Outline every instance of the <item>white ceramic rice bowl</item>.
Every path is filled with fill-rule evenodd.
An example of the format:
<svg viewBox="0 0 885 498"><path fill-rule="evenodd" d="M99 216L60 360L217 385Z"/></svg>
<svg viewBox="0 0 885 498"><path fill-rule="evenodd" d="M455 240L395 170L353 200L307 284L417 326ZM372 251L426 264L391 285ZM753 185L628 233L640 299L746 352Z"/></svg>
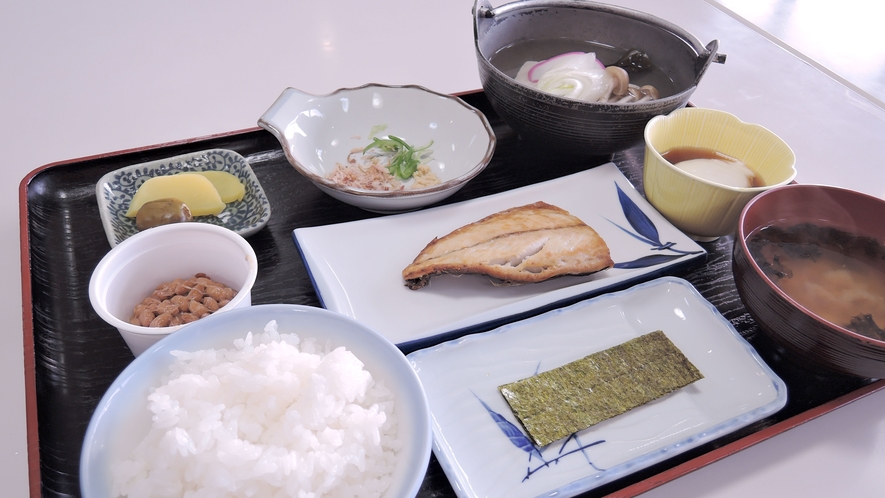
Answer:
<svg viewBox="0 0 885 498"><path fill-rule="evenodd" d="M180 331L160 341L135 359L115 380L100 401L88 425L81 453L80 468L81 494L86 498L111 496L112 477L111 465L127 456L150 429L151 415L147 407L147 397L151 388L159 385L160 379L174 359L169 353L174 350L194 351L207 348L231 348L234 340L245 336L247 332L261 333L269 321L276 319L279 333L298 333L302 339L310 337L330 341L333 347L341 345L353 352L375 378L383 380L388 388L395 393L398 422L398 438L403 442L391 484L383 496L387 498L415 497L423 480L430 457L432 436L429 406L419 379L402 352L380 334L352 319L324 309L298 305L270 304L242 308L196 321Z"/></svg>
<svg viewBox="0 0 885 498"><path fill-rule="evenodd" d="M457 97L438 93L416 85L398 86L369 84L356 88L343 88L327 95L313 95L288 87L258 121L259 126L271 132L280 142L287 159L297 171L305 176L324 192L341 201L372 212L391 213L413 210L438 202L452 195L483 170L491 160L496 146L496 137L486 117L478 110ZM343 186L326 178L340 163L344 163L351 150L364 148L371 142L370 133L383 127L376 136L396 135L417 148L432 142L432 160L427 164L440 180L440 184L415 190L375 191Z"/></svg>

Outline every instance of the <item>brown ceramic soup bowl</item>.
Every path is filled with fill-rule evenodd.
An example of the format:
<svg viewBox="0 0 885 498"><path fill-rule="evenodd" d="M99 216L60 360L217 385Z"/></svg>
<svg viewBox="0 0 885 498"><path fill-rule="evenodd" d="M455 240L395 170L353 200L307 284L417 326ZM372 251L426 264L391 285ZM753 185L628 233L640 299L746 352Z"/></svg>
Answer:
<svg viewBox="0 0 885 498"><path fill-rule="evenodd" d="M630 9L592 2L520 0L492 8L487 0L477 0L474 9L474 30L476 54L482 86L495 111L524 139L542 144L551 151L578 156L597 156L606 155L641 143L645 125L654 116L665 114L685 105L711 62L724 62L726 55L717 53L718 41L714 40L705 46L689 32L660 18ZM637 85L653 73L661 94L659 99L645 102L623 103L588 102L551 95L516 81L517 63L542 60L570 51L594 52L599 61L607 66L614 64L632 48L646 54L655 71L635 78Z"/></svg>
<svg viewBox="0 0 885 498"><path fill-rule="evenodd" d="M835 323L824 318L833 302L841 302L846 296L863 292L876 297L864 288L865 280L882 283L885 266L885 200L855 191L829 186L793 184L777 188L758 195L746 205L740 217L733 250L733 276L741 299L763 333L784 349L787 357L808 366L866 378L885 378L885 342L868 330L862 333L848 322L867 313L865 304L858 314ZM840 271L810 272L804 268L822 268L829 255L846 256L848 272L857 261L864 261L865 275L840 275L845 287L831 284ZM820 285L821 295L835 294L836 299L816 302L792 290L788 293L783 278L808 279L812 286ZM776 242L778 259L773 258L773 248L763 249L758 237L759 233L768 233L765 238ZM875 321L879 328L885 327L880 314ZM805 243L812 240L818 242L819 250Z"/></svg>

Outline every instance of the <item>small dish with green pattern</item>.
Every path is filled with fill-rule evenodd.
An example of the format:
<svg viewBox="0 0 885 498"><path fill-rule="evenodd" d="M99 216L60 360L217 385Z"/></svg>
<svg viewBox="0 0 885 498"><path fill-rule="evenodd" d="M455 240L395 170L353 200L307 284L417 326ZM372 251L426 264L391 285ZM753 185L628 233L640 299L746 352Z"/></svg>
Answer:
<svg viewBox="0 0 885 498"><path fill-rule="evenodd" d="M223 211L217 216L199 216L194 218L194 222L202 222L225 227L244 237L254 234L266 224L271 214L271 208L264 191L250 166L243 156L234 151L225 149L211 149L129 166L107 173L96 184L96 195L103 225L111 248L138 232L135 219L125 216L133 197L140 186L150 178L187 172L206 171L225 171L237 177L245 185L245 196L240 200L228 203Z"/></svg>

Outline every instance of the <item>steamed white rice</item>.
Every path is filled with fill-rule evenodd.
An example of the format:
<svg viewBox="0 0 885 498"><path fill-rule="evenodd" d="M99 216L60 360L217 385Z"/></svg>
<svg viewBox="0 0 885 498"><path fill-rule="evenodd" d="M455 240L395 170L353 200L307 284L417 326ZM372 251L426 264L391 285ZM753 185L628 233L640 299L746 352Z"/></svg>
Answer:
<svg viewBox="0 0 885 498"><path fill-rule="evenodd" d="M177 358L162 382L147 398L154 423L131 457L114 468L114 496L143 497L328 497L378 497L389 485L399 447L393 393L363 368L363 363L342 346L333 350L312 338L302 340L295 334L278 334L276 322L270 322L262 333L235 340L233 348L171 353Z"/></svg>

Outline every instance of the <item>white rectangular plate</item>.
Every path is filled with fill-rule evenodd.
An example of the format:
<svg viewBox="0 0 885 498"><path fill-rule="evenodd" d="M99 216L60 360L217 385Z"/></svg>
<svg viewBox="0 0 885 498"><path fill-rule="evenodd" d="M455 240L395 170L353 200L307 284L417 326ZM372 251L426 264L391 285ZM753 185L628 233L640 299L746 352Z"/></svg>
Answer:
<svg viewBox="0 0 885 498"><path fill-rule="evenodd" d="M725 318L685 280L667 276L626 290L591 299L484 333L471 335L407 355L424 387L431 408L434 434L434 452L459 497L573 496L625 476L706 443L777 412L787 403L786 386ZM687 387L538 450L530 444L497 387L557 367L656 330L662 330L705 377Z"/></svg>
<svg viewBox="0 0 885 498"><path fill-rule="evenodd" d="M484 324L500 325L505 319L538 310L551 309L558 303L579 297L588 297L661 275L677 266L704 262L706 251L673 226L640 195L612 162L565 177L485 197L421 211L340 224L294 230L294 237L324 307L351 317L371 327L404 349L409 350L449 339ZM405 288L402 271L434 237L441 237L460 227L497 212L543 200L568 211L596 230L607 243L616 267L589 276L556 278L536 284L504 287L496 286L485 276L435 276L427 287L417 290Z"/></svg>

